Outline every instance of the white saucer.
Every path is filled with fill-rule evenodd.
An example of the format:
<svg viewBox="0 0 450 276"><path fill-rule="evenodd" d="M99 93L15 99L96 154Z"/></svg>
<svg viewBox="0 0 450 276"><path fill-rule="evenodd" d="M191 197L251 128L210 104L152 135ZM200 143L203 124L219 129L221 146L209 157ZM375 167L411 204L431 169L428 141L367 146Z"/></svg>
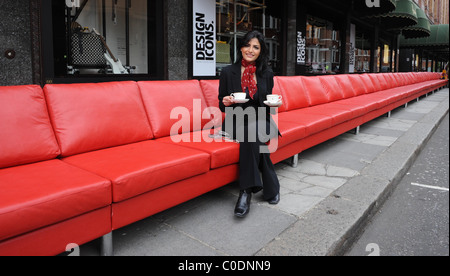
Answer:
<svg viewBox="0 0 450 276"><path fill-rule="evenodd" d="M280 101L276 103L271 103L268 101L264 101L264 105L265 104L270 107L280 107L282 105L282 101Z"/></svg>
<svg viewBox="0 0 450 276"><path fill-rule="evenodd" d="M246 103L251 99L241 99L243 100L237 99L232 100L235 102L233 103L240 104Z"/></svg>

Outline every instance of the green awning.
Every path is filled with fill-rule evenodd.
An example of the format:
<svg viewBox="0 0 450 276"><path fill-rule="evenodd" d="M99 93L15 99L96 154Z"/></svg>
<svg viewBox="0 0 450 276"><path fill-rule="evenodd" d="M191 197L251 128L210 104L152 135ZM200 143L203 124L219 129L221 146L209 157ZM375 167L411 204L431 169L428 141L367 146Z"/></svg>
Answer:
<svg viewBox="0 0 450 276"><path fill-rule="evenodd" d="M376 16L374 17L380 18L382 23L387 27L391 29L395 29L402 28L414 25L418 23L417 9L415 5L412 0L396 0L396 7L394 11L384 14Z"/></svg>
<svg viewBox="0 0 450 276"><path fill-rule="evenodd" d="M373 16L377 15L384 14L394 11L396 7L396 0L379 0L379 5L379 6L374 5L369 7L366 0L355 0L353 3L353 8L355 12L356 13L361 16ZM376 1L368 1L371 2L368 4L372 5L371 3L373 2L374 4L378 4Z"/></svg>
<svg viewBox="0 0 450 276"><path fill-rule="evenodd" d="M436 49L440 48L449 49L449 24L442 24L440 25L430 25L430 36L428 37L417 38L407 39L402 35L400 39L400 48L432 48Z"/></svg>
<svg viewBox="0 0 450 276"><path fill-rule="evenodd" d="M429 37L415 38L411 39L407 39L402 35L400 38L400 49L417 49L424 52L438 60L444 61L448 61L449 57L449 25L447 24L445 25L430 25L431 33Z"/></svg>
<svg viewBox="0 0 450 276"><path fill-rule="evenodd" d="M402 29L402 34L403 34L405 38L414 38L427 37L431 35L430 23L424 11L416 5L417 9L415 10L417 11L418 23L412 26L407 27Z"/></svg>

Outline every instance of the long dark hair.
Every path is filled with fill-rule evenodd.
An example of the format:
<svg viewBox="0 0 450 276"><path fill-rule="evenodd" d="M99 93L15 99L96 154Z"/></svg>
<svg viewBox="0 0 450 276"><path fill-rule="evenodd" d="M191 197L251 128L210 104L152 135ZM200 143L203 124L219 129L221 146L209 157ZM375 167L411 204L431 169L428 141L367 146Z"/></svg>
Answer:
<svg viewBox="0 0 450 276"><path fill-rule="evenodd" d="M264 71L268 68L268 50L267 46L265 42L265 37L258 31L249 31L244 37L241 41L237 52L237 63L240 64L243 58L242 53L240 50L244 47L249 44L250 40L254 39L252 38L257 38L261 46L261 50L259 58L256 61L256 66L257 70L256 73L261 76Z"/></svg>

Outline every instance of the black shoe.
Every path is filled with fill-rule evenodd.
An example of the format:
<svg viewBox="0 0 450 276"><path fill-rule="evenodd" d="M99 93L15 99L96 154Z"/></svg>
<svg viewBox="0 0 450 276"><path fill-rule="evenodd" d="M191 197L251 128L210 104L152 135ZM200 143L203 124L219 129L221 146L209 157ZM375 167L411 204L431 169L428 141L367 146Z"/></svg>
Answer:
<svg viewBox="0 0 450 276"><path fill-rule="evenodd" d="M240 195L236 205L234 213L235 213L235 216L242 218L246 216L249 212L252 195L251 191L250 193L244 190L243 189L240 193Z"/></svg>
<svg viewBox="0 0 450 276"><path fill-rule="evenodd" d="M278 193L275 197L269 200L268 201L269 204L273 205L277 205L280 201L280 194Z"/></svg>

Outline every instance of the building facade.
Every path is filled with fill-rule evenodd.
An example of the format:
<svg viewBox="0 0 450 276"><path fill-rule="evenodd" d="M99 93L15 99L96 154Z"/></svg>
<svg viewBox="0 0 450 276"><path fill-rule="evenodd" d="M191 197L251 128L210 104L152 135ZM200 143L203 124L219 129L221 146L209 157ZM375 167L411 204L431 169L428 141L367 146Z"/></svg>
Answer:
<svg viewBox="0 0 450 276"><path fill-rule="evenodd" d="M400 30L389 27L391 23L378 15L395 11L395 0L281 0L62 0L0 0L0 85L7 85L112 81L121 80L179 80L197 78L218 78L223 67L234 62L239 41L248 30L258 30L265 35L269 50L270 64L276 75L310 75L400 71L402 62L399 42ZM431 24L448 24L448 1L434 0L396 0L403 1L413 1L427 13ZM413 63L408 59L418 54L409 50L405 56L406 70L415 70L408 65ZM433 70L438 70L446 61L434 60Z"/></svg>

